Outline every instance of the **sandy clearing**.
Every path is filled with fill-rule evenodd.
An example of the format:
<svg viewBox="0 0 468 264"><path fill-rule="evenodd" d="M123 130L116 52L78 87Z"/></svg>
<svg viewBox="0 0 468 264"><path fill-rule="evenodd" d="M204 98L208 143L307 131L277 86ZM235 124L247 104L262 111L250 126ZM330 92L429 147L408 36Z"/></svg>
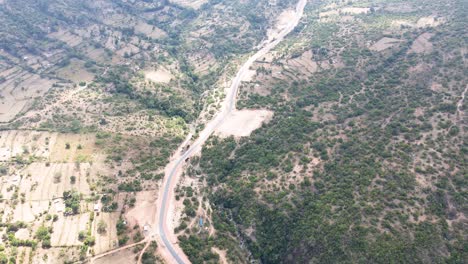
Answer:
<svg viewBox="0 0 468 264"><path fill-rule="evenodd" d="M252 80L255 75L256 75L256 71L254 70L248 70L248 71L242 80L242 81L247 82L253 81Z"/></svg>
<svg viewBox="0 0 468 264"><path fill-rule="evenodd" d="M116 264L127 264L136 263L136 260L137 254L133 252L133 248L129 248L117 252L113 254L110 254L98 259L95 260L91 263L98 264L111 264L109 263Z"/></svg>
<svg viewBox="0 0 468 264"><path fill-rule="evenodd" d="M226 254L227 254L226 250L221 250L218 248L214 247L213 246L212 251L218 254L220 258L220 262L218 263L224 264L228 264L229 262L227 260Z"/></svg>
<svg viewBox="0 0 468 264"><path fill-rule="evenodd" d="M268 122L273 116L273 112L269 110L235 110L230 113L223 124L216 129L216 134L222 137L234 136L239 137L249 136L254 130L260 128L264 122Z"/></svg>
<svg viewBox="0 0 468 264"><path fill-rule="evenodd" d="M174 76L172 75L170 71L164 68L160 67L158 70L154 71L146 71L144 72L145 76L146 79L152 81L156 83L168 83L172 80Z"/></svg>
<svg viewBox="0 0 468 264"><path fill-rule="evenodd" d="M352 15L361 14L367 14L370 10L370 8L350 7L347 7L339 9L334 9L322 12L319 13L319 18L325 18L333 16L340 16L346 14Z"/></svg>
<svg viewBox="0 0 468 264"><path fill-rule="evenodd" d="M137 224L141 227L147 224L155 223L156 209L155 205L158 195L158 191L144 191L136 193L136 200L135 207L131 209L125 214L125 218L128 220L129 226L133 226ZM150 227L154 229L156 227Z"/></svg>
<svg viewBox="0 0 468 264"><path fill-rule="evenodd" d="M428 40L432 37L432 34L426 32L417 37L415 41L413 43L411 47L411 52L418 53L429 53L432 51L433 47L432 43Z"/></svg>
<svg viewBox="0 0 468 264"><path fill-rule="evenodd" d="M208 0L172 0L170 1L184 6L190 7L196 9L200 8L204 3L208 2Z"/></svg>
<svg viewBox="0 0 468 264"><path fill-rule="evenodd" d="M370 10L370 8L351 7L345 7L347 8L343 8L339 11L341 11L341 13L350 14L365 14L369 12Z"/></svg>
<svg viewBox="0 0 468 264"><path fill-rule="evenodd" d="M236 75L232 80L231 85L225 90L227 95L222 103L222 107L214 119L207 123L204 129L199 133L199 137L193 141L191 147L181 155L180 151L184 146L185 142L179 147L175 155L171 161L166 167L166 175L164 178L157 204L159 207L159 220L157 231L159 232L158 237L158 241L163 243L158 249L164 258L172 262L185 263L189 263L188 259L179 245L173 245L177 240L174 230L167 225L171 223L174 211L170 211L174 204L173 201L174 197L173 195L176 184L180 177L180 172L185 160L200 151L204 143L217 129L218 125L225 123L223 122L233 123L225 119L233 118L231 116L235 109L235 100L244 75L251 67L255 61L262 57L282 41L286 35L290 33L299 23L308 0L299 0L296 7L296 14L274 40L265 43L258 52L251 56L240 68ZM258 116L258 112L253 112L248 114ZM254 119L247 115L247 119ZM228 128L229 133L233 132ZM258 111L268 111L266 110L256 110ZM245 110L238 112L246 112ZM264 116L268 115L264 112Z"/></svg>
<svg viewBox="0 0 468 264"><path fill-rule="evenodd" d="M26 228L21 228L23 229L19 229L15 234L15 237L22 240L25 240L30 238L30 233L28 229Z"/></svg>
<svg viewBox="0 0 468 264"><path fill-rule="evenodd" d="M292 10L287 10L283 11L277 19L275 25L275 27L267 30L267 35L268 39L267 42L269 42L275 38L277 38L280 32L286 28L295 15L295 11L291 9Z"/></svg>
<svg viewBox="0 0 468 264"><path fill-rule="evenodd" d="M370 50L377 51L382 51L400 43L403 40L393 38L383 37L383 38L379 40L370 47Z"/></svg>
<svg viewBox="0 0 468 264"><path fill-rule="evenodd" d="M441 24L445 21L443 18L438 18L434 16L426 16L428 17L423 17L418 20L416 24L416 26L420 28L429 27L435 27Z"/></svg>

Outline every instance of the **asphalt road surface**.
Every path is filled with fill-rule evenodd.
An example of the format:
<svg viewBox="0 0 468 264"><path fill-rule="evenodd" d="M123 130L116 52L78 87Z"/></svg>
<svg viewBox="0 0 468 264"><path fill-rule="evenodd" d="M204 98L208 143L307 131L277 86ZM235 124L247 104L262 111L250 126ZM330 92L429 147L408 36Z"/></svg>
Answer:
<svg viewBox="0 0 468 264"><path fill-rule="evenodd" d="M170 163L169 168L162 187L163 191L162 197L159 204L158 230L157 234L163 243L164 250L167 250L172 259L166 259L170 263L189 263L188 259L178 245L172 243L169 237L174 238L173 230L168 230L167 223L169 214L169 203L172 201L171 196L174 190L178 177L177 173L184 163L186 159L190 157L195 153L200 150L202 146L219 125L223 123L235 107L238 90L242 80L247 73L252 64L257 60L265 55L283 40L285 36L289 34L298 24L302 16L307 0L299 0L296 8L296 12L295 16L285 28L281 30L277 37L267 43L247 60L241 67L232 81L222 107L214 119L209 122L199 136L188 150L174 161Z"/></svg>

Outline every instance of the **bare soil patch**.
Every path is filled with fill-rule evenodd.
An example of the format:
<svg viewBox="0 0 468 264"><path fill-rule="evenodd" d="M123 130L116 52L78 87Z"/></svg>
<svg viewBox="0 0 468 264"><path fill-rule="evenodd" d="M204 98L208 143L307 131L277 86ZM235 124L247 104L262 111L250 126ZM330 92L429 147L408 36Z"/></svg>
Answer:
<svg viewBox="0 0 468 264"><path fill-rule="evenodd" d="M426 16L428 17L423 17L418 20L416 24L416 26L421 28L426 27L435 27L443 23L445 20L444 18L440 18L433 16Z"/></svg>
<svg viewBox="0 0 468 264"><path fill-rule="evenodd" d="M273 116L273 112L268 110L235 110L227 117L225 122L221 126L217 128L216 133L217 134L222 137L234 136L239 137L249 136L254 130L259 128L264 122L268 122Z"/></svg>
<svg viewBox="0 0 468 264"><path fill-rule="evenodd" d="M269 40L271 40L277 37L280 31L287 27L288 23L295 17L295 11L291 9L292 10L286 10L281 13L276 22L274 28L268 29L267 33L268 39Z"/></svg>
<svg viewBox="0 0 468 264"><path fill-rule="evenodd" d="M348 14L365 14L369 12L370 10L370 8L354 7L347 7L342 9L341 8L341 13Z"/></svg>
<svg viewBox="0 0 468 264"><path fill-rule="evenodd" d="M127 248L129 249L122 250L117 252L98 259L93 262L96 264L110 264L108 263L117 264L125 264L136 263L137 253L133 253L133 248Z"/></svg>
<svg viewBox="0 0 468 264"><path fill-rule="evenodd" d="M429 39L432 37L432 34L426 32L417 37L415 41L413 43L411 47L411 52L418 53L429 53L433 50L433 46Z"/></svg>
<svg viewBox="0 0 468 264"><path fill-rule="evenodd" d="M379 40L370 47L370 50L378 51L382 51L392 47L399 44L402 41L399 39L385 37Z"/></svg>
<svg viewBox="0 0 468 264"><path fill-rule="evenodd" d="M174 77L170 71L164 68L160 67L158 70L154 71L147 71L144 73L146 79L152 81L156 83L169 83Z"/></svg>
<svg viewBox="0 0 468 264"><path fill-rule="evenodd" d="M208 2L208 0L172 0L170 1L184 6L191 7L195 9L197 9L201 7L204 3Z"/></svg>
<svg viewBox="0 0 468 264"><path fill-rule="evenodd" d="M154 222L154 218L156 215L156 208L154 205L156 202L158 195L158 191L145 191L136 193L136 206L131 209L125 214L125 218L130 226L139 225L141 228L145 225L149 225ZM155 227L149 227L152 228L157 228Z"/></svg>

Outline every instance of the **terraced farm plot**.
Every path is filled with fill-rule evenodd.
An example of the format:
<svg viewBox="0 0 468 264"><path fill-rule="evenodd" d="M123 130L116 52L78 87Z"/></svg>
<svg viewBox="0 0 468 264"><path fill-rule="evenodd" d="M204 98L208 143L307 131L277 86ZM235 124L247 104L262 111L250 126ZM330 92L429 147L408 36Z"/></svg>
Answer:
<svg viewBox="0 0 468 264"><path fill-rule="evenodd" d="M50 154L50 145L53 145L57 137L57 133L53 133L32 131L23 131L12 130L8 131L0 131L0 161L8 161L15 156L24 154L26 152L34 156L43 158L47 158Z"/></svg>
<svg viewBox="0 0 468 264"><path fill-rule="evenodd" d="M78 246L83 244L79 241L78 236L79 232L87 229L87 223L89 222L89 218L90 212L77 215L63 217L59 217L58 221L54 222L53 227L54 232L52 234L51 240L52 246Z"/></svg>
<svg viewBox="0 0 468 264"><path fill-rule="evenodd" d="M82 163L78 165L75 163L51 163L48 167L46 163L31 163L25 170L25 172L29 177L22 179L20 187L20 192L27 194L25 198L29 201L50 200L58 197L62 197L64 191L78 190L85 196L90 194L91 192L87 179L91 175L92 165L88 163ZM74 180L72 182L72 176L74 176Z"/></svg>
<svg viewBox="0 0 468 264"><path fill-rule="evenodd" d="M371 46L370 49L371 50L378 51L382 51L392 47L399 44L401 41L401 40L393 38L384 37L378 41Z"/></svg>
<svg viewBox="0 0 468 264"><path fill-rule="evenodd" d="M5 77L5 82L0 84L0 122L9 122L18 114L31 104L34 98L44 95L52 86L54 80L46 78L42 78L38 75L19 70Z"/></svg>
<svg viewBox="0 0 468 264"><path fill-rule="evenodd" d="M23 203L18 204L12 213L13 218L12 219L13 222L20 221L30 223L34 221L41 215L45 212L49 212L48 211L50 207L49 204L50 204L48 200L43 200L45 201L31 201ZM7 213L12 208L8 208Z"/></svg>
<svg viewBox="0 0 468 264"><path fill-rule="evenodd" d="M77 84L81 82L90 82L95 78L94 74L86 70L85 65L84 67L84 62L79 60L73 59L68 66L65 67L61 69L57 72L59 77L70 80Z"/></svg>
<svg viewBox="0 0 468 264"><path fill-rule="evenodd" d="M59 30L61 31L54 32L49 34L49 37L57 39L62 41L66 43L71 47L74 47L80 44L83 40L81 37L75 34L69 32L65 30Z"/></svg>
<svg viewBox="0 0 468 264"><path fill-rule="evenodd" d="M142 21L140 21L136 24L135 29L136 31L149 37L156 39L164 37L168 35L162 30L152 25L149 25L149 24Z"/></svg>
<svg viewBox="0 0 468 264"><path fill-rule="evenodd" d="M102 253L108 251L117 247L118 245L118 240L116 226L117 222L119 219L119 213L117 212L111 213L101 212L95 216L95 221L94 219L92 229L92 233L96 238L96 244L93 248L96 254ZM99 233L98 228L99 224L101 221L105 224L106 228L105 232Z"/></svg>

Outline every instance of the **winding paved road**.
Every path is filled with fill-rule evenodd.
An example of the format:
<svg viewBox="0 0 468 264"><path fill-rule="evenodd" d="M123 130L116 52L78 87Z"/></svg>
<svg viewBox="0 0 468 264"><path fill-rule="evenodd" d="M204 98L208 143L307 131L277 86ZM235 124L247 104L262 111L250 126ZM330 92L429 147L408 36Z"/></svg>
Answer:
<svg viewBox="0 0 468 264"><path fill-rule="evenodd" d="M169 230L167 224L171 219L172 215L169 212L170 203L172 202L174 187L178 181L180 169L184 163L186 159L199 151L204 143L216 129L219 125L223 123L228 116L235 108L237 93L241 82L251 66L254 62L266 54L283 40L285 36L289 34L298 24L302 16L307 0L299 0L296 9L295 16L286 27L282 29L276 37L271 41L267 43L244 63L234 78L230 87L228 88L227 95L220 110L214 119L209 122L199 136L188 150L173 161L166 167L166 175L161 189L162 193L159 195L158 204L158 223L156 236L158 235L164 250L171 259L166 259L170 263L177 263L181 264L190 262L178 245L170 241L177 241L173 230ZM184 143L180 149L183 148Z"/></svg>

